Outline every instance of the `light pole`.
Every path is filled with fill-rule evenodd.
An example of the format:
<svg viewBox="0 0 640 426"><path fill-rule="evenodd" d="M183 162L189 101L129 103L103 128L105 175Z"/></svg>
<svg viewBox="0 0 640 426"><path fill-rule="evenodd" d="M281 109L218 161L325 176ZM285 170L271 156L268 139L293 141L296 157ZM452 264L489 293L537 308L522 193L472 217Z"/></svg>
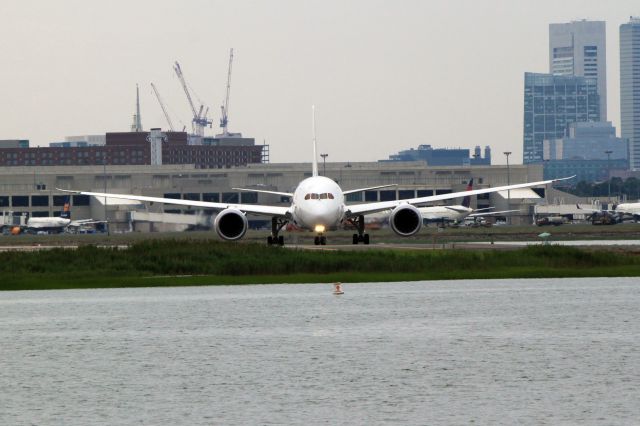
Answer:
<svg viewBox="0 0 640 426"><path fill-rule="evenodd" d="M506 156L507 168L507 184L509 187L510 183L510 173L509 160L509 156L513 153L509 151L505 151L504 154ZM510 203L510 191L508 188L508 204L507 208L508 210L511 208ZM510 213L507 217L509 218L508 223L511 224L510 215Z"/></svg>
<svg viewBox="0 0 640 426"><path fill-rule="evenodd" d="M608 201L610 204L611 200L610 201L611 194L611 184L610 165L610 156L612 152L612 150L606 150L605 152L607 155L607 169L608 189Z"/></svg>
<svg viewBox="0 0 640 426"><path fill-rule="evenodd" d="M104 193L108 192L107 191L106 167L106 151L104 151L103 154L102 158L103 162L103 173L104 189ZM104 202L104 220L105 220L104 224L106 228L107 234L109 237L110 235L110 229L107 218L107 198L105 195Z"/></svg>
<svg viewBox="0 0 640 426"><path fill-rule="evenodd" d="M319 155L323 158L323 175L326 176L326 157L329 155L326 153L322 154Z"/></svg>

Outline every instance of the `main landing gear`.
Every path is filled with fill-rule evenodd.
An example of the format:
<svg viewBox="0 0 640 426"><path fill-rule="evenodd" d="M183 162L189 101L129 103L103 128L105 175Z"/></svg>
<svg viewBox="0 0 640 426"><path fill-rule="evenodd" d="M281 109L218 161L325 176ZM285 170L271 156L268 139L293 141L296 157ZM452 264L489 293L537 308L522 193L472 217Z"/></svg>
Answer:
<svg viewBox="0 0 640 426"><path fill-rule="evenodd" d="M319 235L314 238L314 244L317 245L326 245L326 237L323 235Z"/></svg>
<svg viewBox="0 0 640 426"><path fill-rule="evenodd" d="M353 234L352 239L352 244L356 245L361 242L368 246L370 242L369 234L364 233L364 216L360 214L359 216L347 219L351 224L356 227L358 234Z"/></svg>
<svg viewBox="0 0 640 426"><path fill-rule="evenodd" d="M278 235L281 230L288 222L288 220L282 218L274 217L272 219L272 228L271 235L267 239L267 243L269 246L274 245L284 246L284 236Z"/></svg>

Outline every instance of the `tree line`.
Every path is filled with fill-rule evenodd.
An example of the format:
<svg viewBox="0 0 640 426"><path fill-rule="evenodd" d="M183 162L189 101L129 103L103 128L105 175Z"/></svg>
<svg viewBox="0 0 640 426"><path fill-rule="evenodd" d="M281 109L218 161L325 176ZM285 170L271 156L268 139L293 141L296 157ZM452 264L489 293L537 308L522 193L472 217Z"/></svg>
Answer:
<svg viewBox="0 0 640 426"><path fill-rule="evenodd" d="M581 181L574 187L566 191L577 196L586 197L607 197L609 194L609 184L612 198L613 196L625 197L628 199L640 199L640 179L633 177L628 178L624 180L618 177L614 177L609 180L601 182L591 182Z"/></svg>

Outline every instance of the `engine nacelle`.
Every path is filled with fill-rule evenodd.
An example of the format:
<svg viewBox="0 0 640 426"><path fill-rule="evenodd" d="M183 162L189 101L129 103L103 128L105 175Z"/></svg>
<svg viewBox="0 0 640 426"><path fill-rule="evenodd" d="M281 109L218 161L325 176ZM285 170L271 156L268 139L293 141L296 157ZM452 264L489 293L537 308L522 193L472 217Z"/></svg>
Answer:
<svg viewBox="0 0 640 426"><path fill-rule="evenodd" d="M410 236L416 234L421 229L423 221L421 213L415 206L408 204L403 204L396 207L389 216L389 222L390 226L395 233L401 236Z"/></svg>
<svg viewBox="0 0 640 426"><path fill-rule="evenodd" d="M215 218L213 226L217 234L224 240L233 241L240 239L245 235L248 227L248 221L245 215L241 211L231 208L227 208L219 213Z"/></svg>

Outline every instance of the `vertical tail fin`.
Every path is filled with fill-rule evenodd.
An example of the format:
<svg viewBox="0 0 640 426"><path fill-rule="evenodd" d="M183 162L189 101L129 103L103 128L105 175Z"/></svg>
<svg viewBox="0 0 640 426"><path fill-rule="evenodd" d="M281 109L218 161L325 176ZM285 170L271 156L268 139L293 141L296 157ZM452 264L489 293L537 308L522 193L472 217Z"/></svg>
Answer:
<svg viewBox="0 0 640 426"><path fill-rule="evenodd" d="M62 211L60 216L61 218L70 219L71 216L70 211L70 198L71 197L67 196L63 207L63 211Z"/></svg>
<svg viewBox="0 0 640 426"><path fill-rule="evenodd" d="M470 207L470 196L465 196L463 199L462 206L467 207L467 208ZM473 188L473 178L471 178L469 182L467 187L467 191L471 191Z"/></svg>
<svg viewBox="0 0 640 426"><path fill-rule="evenodd" d="M312 121L313 143L313 151L312 172L312 176L318 176L318 172L317 149L316 132L315 125L315 107L316 106L312 105Z"/></svg>

